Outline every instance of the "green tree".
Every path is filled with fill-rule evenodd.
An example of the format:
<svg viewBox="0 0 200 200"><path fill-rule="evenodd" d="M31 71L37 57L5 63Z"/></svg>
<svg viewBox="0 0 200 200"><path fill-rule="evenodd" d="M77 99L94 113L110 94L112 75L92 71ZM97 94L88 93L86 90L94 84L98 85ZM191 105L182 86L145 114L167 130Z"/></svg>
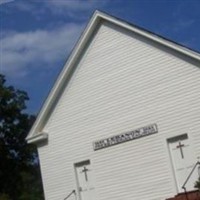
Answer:
<svg viewBox="0 0 200 200"><path fill-rule="evenodd" d="M195 184L195 188L197 188L200 192L200 177L199 177Z"/></svg>
<svg viewBox="0 0 200 200"><path fill-rule="evenodd" d="M17 200L39 200L43 199L42 187L41 182L39 168L37 160L37 152L35 146L27 144L25 139L29 130L35 119L35 117L24 112L26 108L26 101L29 100L27 93L21 90L17 90L11 86L6 86L6 81L4 76L0 74L0 200L10 200L8 199Z"/></svg>

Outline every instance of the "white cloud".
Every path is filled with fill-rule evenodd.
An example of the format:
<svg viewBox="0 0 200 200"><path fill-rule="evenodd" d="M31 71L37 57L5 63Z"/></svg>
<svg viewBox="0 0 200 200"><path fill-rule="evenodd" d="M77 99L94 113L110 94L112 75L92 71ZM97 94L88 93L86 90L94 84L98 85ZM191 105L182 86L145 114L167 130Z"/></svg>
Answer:
<svg viewBox="0 0 200 200"><path fill-rule="evenodd" d="M15 0L0 0L0 5L7 3L13 2Z"/></svg>
<svg viewBox="0 0 200 200"><path fill-rule="evenodd" d="M52 30L40 30L25 32L16 32L9 34L3 36L0 40L1 51L0 54L1 59L0 68L3 73L9 76L24 76L34 68L41 67L45 68L52 67L58 62L65 59L72 48L80 33L82 29L82 25L72 24L67 24L67 25L56 28Z"/></svg>
<svg viewBox="0 0 200 200"><path fill-rule="evenodd" d="M86 1L80 0L71 0L73 1L69 0L68 1L60 0L49 0L45 2L47 3L47 4L62 8L64 7L66 10L66 8L74 10L83 10L87 9L97 3L97 1L92 1L84 0Z"/></svg>
<svg viewBox="0 0 200 200"><path fill-rule="evenodd" d="M48 24L52 27L50 30L43 29L39 29L34 31L18 32L9 30L10 31L2 31L0 35L0 71L7 75L11 76L24 76L28 74L33 67L35 68L40 66L47 67L51 67L57 62L66 58L69 52L73 46L79 35L84 25L74 23L63 25L59 27L53 27L53 22ZM39 0L34 1L14 1L14 3L5 10L7 11L15 9L18 11L31 13L38 19L47 12L57 15L66 15L70 21L74 22L74 19L78 19L79 22L85 22L85 18L88 18L88 15L97 8L101 8L110 1L108 0L45 0L43 1ZM11 0L0 0L0 2L7 2Z"/></svg>
<svg viewBox="0 0 200 200"><path fill-rule="evenodd" d="M84 20L96 10L98 9L102 9L107 3L108 5L109 0L47 0L49 1L45 1L46 7L52 14L57 15L65 15L74 20L79 20L83 21Z"/></svg>
<svg viewBox="0 0 200 200"><path fill-rule="evenodd" d="M47 0L49 1L45 1L47 6L48 6L52 8L56 8L61 10L59 11L74 11L76 12L81 11L85 11L89 10L98 6L101 6L105 4L107 2L104 0Z"/></svg>
<svg viewBox="0 0 200 200"><path fill-rule="evenodd" d="M15 9L25 12L33 12L34 10L34 13L36 9L37 11L35 4L25 1L24 2L22 1L18 1L20 2L16 1L14 5L15 7Z"/></svg>
<svg viewBox="0 0 200 200"><path fill-rule="evenodd" d="M107 4L108 4L110 0L37 0L33 1L15 1L12 7L10 7L11 10L14 9L24 12L27 12L40 19L40 16L42 16L46 13L49 12L54 15L65 15L71 18L72 19L79 19L83 20L87 15L97 9L101 9L102 8ZM12 1L10 0L2 0L5 1ZM8 12L9 8L7 8Z"/></svg>

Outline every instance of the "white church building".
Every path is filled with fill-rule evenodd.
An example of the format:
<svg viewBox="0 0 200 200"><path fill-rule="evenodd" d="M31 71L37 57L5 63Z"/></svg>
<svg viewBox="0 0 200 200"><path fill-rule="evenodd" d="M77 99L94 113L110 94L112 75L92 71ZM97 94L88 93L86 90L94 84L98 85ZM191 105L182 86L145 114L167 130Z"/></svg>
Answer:
<svg viewBox="0 0 200 200"><path fill-rule="evenodd" d="M200 54L178 44L133 25L101 12L96 11L76 45L44 104L27 138L28 143L35 143L38 148L44 191L46 200L155 200L165 200L173 197L180 193L195 191L194 184L198 178L200 171L198 162L200 157Z"/></svg>

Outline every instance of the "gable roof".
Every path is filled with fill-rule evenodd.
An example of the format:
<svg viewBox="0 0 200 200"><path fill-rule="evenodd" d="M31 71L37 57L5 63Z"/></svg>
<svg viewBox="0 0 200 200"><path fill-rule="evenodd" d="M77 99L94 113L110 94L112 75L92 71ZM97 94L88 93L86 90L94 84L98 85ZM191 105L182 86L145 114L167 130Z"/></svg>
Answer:
<svg viewBox="0 0 200 200"><path fill-rule="evenodd" d="M131 24L109 15L105 13L96 10L92 17L83 33L80 38L67 61L63 69L57 79L44 104L43 105L35 122L26 139L28 143L33 143L48 139L48 133L41 132L44 126L49 117L51 112L54 108L58 99L59 99L60 95L65 87L72 73L75 64L77 59L79 58L88 42L95 29L97 28L102 21L107 21L118 26L130 31L138 34L153 41L169 48L178 52L179 53L184 55L199 62L200 60L200 54L190 49L171 41L164 38L153 33Z"/></svg>

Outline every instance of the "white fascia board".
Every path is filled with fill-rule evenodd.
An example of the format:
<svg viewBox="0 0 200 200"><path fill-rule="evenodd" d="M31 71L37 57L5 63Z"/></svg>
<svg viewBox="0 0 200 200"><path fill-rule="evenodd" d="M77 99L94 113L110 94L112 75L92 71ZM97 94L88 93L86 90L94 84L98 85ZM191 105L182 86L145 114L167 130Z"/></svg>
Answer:
<svg viewBox="0 0 200 200"><path fill-rule="evenodd" d="M95 12L90 21L85 29L76 45L66 63L63 69L59 75L56 81L47 98L43 106L38 115L36 120L27 137L26 138L27 141L31 140L35 135L39 134L38 132L42 131L41 129L43 124L45 123L45 120L51 109L51 106L53 106L54 101L59 93L67 77L69 77L71 71L73 67L73 65L76 60L80 55L82 51L82 50L93 32L93 31L99 22L99 16L97 16Z"/></svg>
<svg viewBox="0 0 200 200"><path fill-rule="evenodd" d="M44 141L47 141L48 139L48 134L46 133L37 133L39 134L35 135L34 136L27 139L27 143L30 143L28 144L32 143L36 143Z"/></svg>

